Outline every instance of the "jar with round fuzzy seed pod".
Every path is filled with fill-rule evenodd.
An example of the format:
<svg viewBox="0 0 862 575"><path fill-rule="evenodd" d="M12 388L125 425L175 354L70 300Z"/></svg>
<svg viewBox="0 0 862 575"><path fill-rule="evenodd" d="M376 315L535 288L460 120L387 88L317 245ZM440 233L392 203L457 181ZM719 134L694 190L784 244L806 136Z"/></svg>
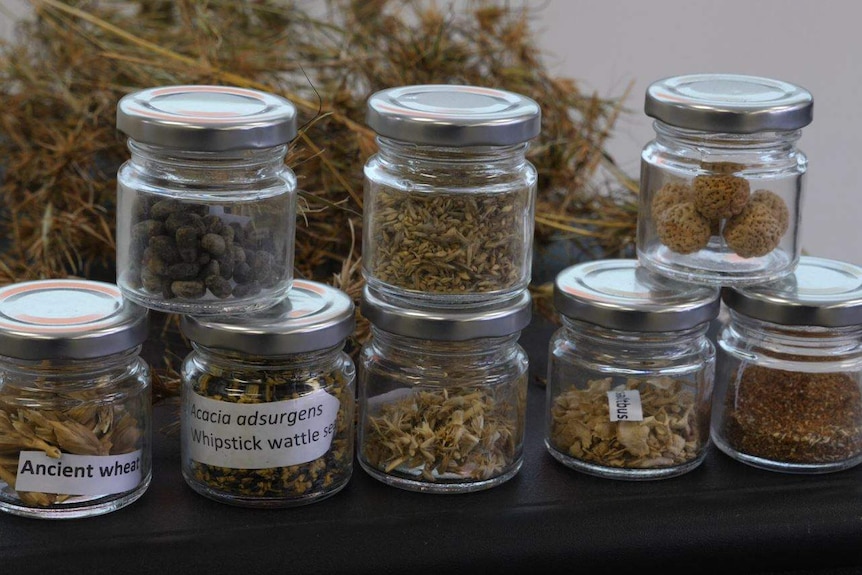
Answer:
<svg viewBox="0 0 862 575"><path fill-rule="evenodd" d="M712 286L739 286L759 284L783 278L795 270L801 253L800 226L807 158L796 146L802 128L812 122L813 96L804 88L775 79L729 74L694 74L668 78L653 82L646 91L645 113L654 119L655 137L642 151L637 246L639 262L651 271L676 280Z"/></svg>

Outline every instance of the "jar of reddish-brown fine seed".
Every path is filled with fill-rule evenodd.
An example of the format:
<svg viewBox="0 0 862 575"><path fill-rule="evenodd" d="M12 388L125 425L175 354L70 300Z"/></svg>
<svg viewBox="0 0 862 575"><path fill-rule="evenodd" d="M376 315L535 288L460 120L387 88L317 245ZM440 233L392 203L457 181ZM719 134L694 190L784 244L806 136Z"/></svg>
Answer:
<svg viewBox="0 0 862 575"><path fill-rule="evenodd" d="M723 300L728 308L728 318L717 338L719 350L714 397L711 437L718 448L735 459L759 468L787 473L821 473L845 470L862 462L862 394L859 389L862 378L862 268L840 261L802 256L794 273L781 280L758 286L725 290Z"/></svg>

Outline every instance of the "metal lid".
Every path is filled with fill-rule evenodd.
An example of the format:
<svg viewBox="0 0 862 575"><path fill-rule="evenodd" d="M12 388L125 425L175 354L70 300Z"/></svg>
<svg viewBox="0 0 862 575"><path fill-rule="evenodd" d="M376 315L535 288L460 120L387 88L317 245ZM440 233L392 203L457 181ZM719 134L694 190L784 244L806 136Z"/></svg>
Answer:
<svg viewBox="0 0 862 575"><path fill-rule="evenodd" d="M462 147L488 145L508 145L526 142L539 134L541 127L541 109L535 101L525 96L501 90L466 85L415 85L382 90L370 96L367 105L366 123L381 136L420 144Z"/></svg>
<svg viewBox="0 0 862 575"><path fill-rule="evenodd" d="M224 86L205 86L187 85L145 89L122 97L117 106L117 128L133 140L146 144L195 151L224 151L267 148L285 144L293 139L297 132L296 108L287 99L260 91Z"/></svg>
<svg viewBox="0 0 862 575"><path fill-rule="evenodd" d="M557 310L566 317L599 325L608 328L629 331L655 332L687 329L712 320L718 315L720 308L719 290L713 287L684 283L659 276L638 265L635 259L610 259L587 262L564 269L556 276L554 288L554 300Z"/></svg>
<svg viewBox="0 0 862 575"><path fill-rule="evenodd" d="M501 337L517 333L530 323L532 310L531 295L526 291L508 301L497 306L480 309L465 310L457 309L421 309L401 307L385 301L380 298L366 286L363 291L361 301L361 312L374 326L384 331L407 337L422 339L444 341L462 341L487 337Z"/></svg>
<svg viewBox="0 0 862 575"><path fill-rule="evenodd" d="M340 344L352 333L355 325L354 305L350 297L342 291L327 285L305 280L295 280L285 299L274 307L257 313L232 316L200 317L184 315L181 320L181 328L184 335L194 342L205 347L246 353L259 356L275 356L316 351Z"/></svg>
<svg viewBox="0 0 862 575"><path fill-rule="evenodd" d="M764 284L723 290L722 298L729 308L746 316L778 324L833 327L862 325L862 267L839 261L802 255L794 272L780 280Z"/></svg>
<svg viewBox="0 0 862 575"><path fill-rule="evenodd" d="M729 74L695 74L667 78L653 83L647 88L645 107L646 114L668 124L682 128L714 132L737 133L749 133L774 130L794 130L804 127L812 121L813 101L811 93L801 87L781 81L767 78Z"/></svg>
<svg viewBox="0 0 862 575"><path fill-rule="evenodd" d="M102 357L131 349L143 343L148 335L147 309L125 299L116 285L88 280L57 279L32 281L8 285L0 288L0 355L27 360L56 359L84 359Z"/></svg>

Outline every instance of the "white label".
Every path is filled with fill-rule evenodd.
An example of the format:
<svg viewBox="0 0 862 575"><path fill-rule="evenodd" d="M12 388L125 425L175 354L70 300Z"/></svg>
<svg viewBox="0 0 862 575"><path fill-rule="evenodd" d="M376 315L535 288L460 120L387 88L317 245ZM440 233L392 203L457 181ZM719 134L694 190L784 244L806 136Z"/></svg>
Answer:
<svg viewBox="0 0 862 575"><path fill-rule="evenodd" d="M643 421L642 407L639 392L638 390L617 390L607 392L610 417L610 422L623 421Z"/></svg>
<svg viewBox="0 0 862 575"><path fill-rule="evenodd" d="M193 394L186 400L182 427L183 443L188 449L188 455L192 460L209 465L239 469L261 469L295 465L309 462L323 456L330 448L336 428L336 421L340 404L339 400L321 389L297 399L265 403L245 404L220 401Z"/></svg>
<svg viewBox="0 0 862 575"><path fill-rule="evenodd" d="M55 494L74 495L106 495L127 492L139 486L142 480L141 459L142 451L138 450L127 454L103 456L63 454L57 459L47 456L43 451L21 451L19 458L17 476L14 488L18 491L30 491Z"/></svg>

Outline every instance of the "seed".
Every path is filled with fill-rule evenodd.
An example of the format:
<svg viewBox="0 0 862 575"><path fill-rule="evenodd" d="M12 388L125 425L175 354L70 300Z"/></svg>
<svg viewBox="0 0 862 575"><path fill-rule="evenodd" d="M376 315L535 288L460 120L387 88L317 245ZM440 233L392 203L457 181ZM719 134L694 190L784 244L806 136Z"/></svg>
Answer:
<svg viewBox="0 0 862 575"><path fill-rule="evenodd" d="M204 296L206 289L204 282L197 280L193 281L173 281L170 285L171 293L177 297L189 299L198 299Z"/></svg>
<svg viewBox="0 0 862 575"><path fill-rule="evenodd" d="M521 220L529 209L529 189L520 189L505 193L406 193L386 187L377 187L369 214L373 248L369 257L369 271L380 281L402 289L436 293L480 293L509 289L525 281L523 266L531 249L532 238L524 235L526 228ZM495 262L499 267L494 269L490 262Z"/></svg>
<svg viewBox="0 0 862 575"><path fill-rule="evenodd" d="M132 223L132 241L127 281L149 292L161 294L164 299L177 297L199 299L209 290L213 296L221 299L237 294L241 297L249 297L265 289L270 289L289 278L290 271L282 263L290 243L288 235L267 225L273 212L278 213L278 206L266 209L254 208L260 215L246 215L243 209L228 209L224 206L211 206L141 195L138 199L139 208L134 211L144 219ZM236 218L244 218L246 229ZM215 275L225 281L211 279Z"/></svg>
<svg viewBox="0 0 862 575"><path fill-rule="evenodd" d="M201 240L201 246L211 254L217 257L225 253L226 247L226 243L224 237L215 233L206 233Z"/></svg>

